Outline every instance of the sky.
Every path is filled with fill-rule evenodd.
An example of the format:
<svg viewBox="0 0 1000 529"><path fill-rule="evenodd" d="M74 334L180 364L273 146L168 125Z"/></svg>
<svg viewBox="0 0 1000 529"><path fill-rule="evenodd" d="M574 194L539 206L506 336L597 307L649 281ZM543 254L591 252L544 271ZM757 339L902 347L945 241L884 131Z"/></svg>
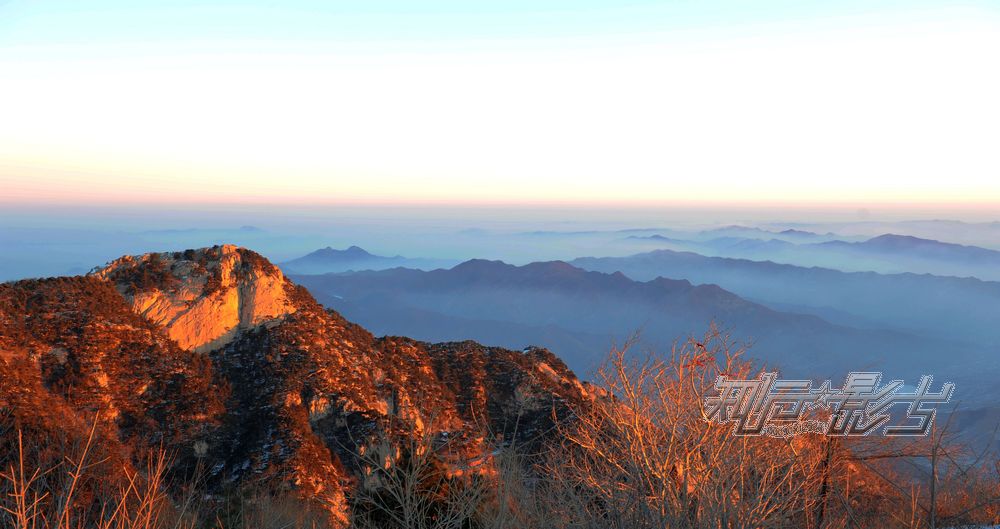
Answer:
<svg viewBox="0 0 1000 529"><path fill-rule="evenodd" d="M326 203L575 204L733 203L738 204L947 204L990 209L1000 205L1000 2L863 1L653 1L553 0L486 2L452 1L316 1L248 2L0 1L0 204Z"/></svg>

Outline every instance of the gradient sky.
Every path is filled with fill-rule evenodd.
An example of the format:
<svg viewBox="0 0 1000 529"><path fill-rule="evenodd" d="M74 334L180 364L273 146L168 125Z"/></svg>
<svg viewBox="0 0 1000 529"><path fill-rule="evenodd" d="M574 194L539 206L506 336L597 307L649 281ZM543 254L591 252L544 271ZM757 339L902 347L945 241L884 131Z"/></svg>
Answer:
<svg viewBox="0 0 1000 529"><path fill-rule="evenodd" d="M0 202L422 202L698 202L973 203L1000 206L1000 3L901 1L724 1L620 2L600 0L283 2L0 1Z"/></svg>

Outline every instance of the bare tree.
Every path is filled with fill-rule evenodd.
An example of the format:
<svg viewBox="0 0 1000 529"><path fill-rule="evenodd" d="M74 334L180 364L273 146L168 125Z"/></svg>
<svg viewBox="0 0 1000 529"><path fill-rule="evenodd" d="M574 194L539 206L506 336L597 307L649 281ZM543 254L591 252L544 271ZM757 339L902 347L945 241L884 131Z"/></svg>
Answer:
<svg viewBox="0 0 1000 529"><path fill-rule="evenodd" d="M356 488L353 504L353 525L360 528L441 529L458 529L464 527L475 515L486 494L487 482L475 472L469 472L469 466L457 446L449 440L442 441L430 432L412 436L393 436L389 433L369 444L357 454L362 470L360 482ZM461 469L448 465L457 461Z"/></svg>
<svg viewBox="0 0 1000 529"><path fill-rule="evenodd" d="M549 460L546 475L550 476L549 487L559 499L557 515L573 527L800 527L806 511L813 508L818 498L810 494L822 473L821 458L804 457L794 440L733 436L729 427L708 423L703 401L721 372L736 377L752 376L751 365L741 359L744 349L733 345L728 336L713 327L704 337L676 344L667 358L649 355L639 360L632 359L627 346L613 351L607 363L597 373L597 383L603 394L580 411L576 419L561 430L562 444Z"/></svg>

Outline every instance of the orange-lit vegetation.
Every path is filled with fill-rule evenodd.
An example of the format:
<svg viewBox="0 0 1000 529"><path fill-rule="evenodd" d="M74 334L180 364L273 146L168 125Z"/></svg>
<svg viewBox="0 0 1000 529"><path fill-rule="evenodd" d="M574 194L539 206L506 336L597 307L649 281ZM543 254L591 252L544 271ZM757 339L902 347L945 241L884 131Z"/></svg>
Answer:
<svg viewBox="0 0 1000 529"><path fill-rule="evenodd" d="M635 361L624 351L614 351L596 379L600 387L617 398L598 399L566 426L544 469L549 526L608 528L653 527L724 528L755 527L824 528L855 527L938 527L997 521L998 475L982 453L975 458L947 442L946 426L927 439L902 444L876 438L843 440L810 433L787 439L732 436L730 427L707 423L703 402L720 372L736 377L754 377L754 365L742 359L744 350L734 347L727 337L714 330L701 339L690 339L674 349L669 357L651 356Z"/></svg>
<svg viewBox="0 0 1000 529"><path fill-rule="evenodd" d="M465 461L459 472L449 443L433 435L374 439L358 457L360 476L349 487L351 526L361 528L471 528L494 529L537 528L825 528L876 527L909 529L966 526L1000 523L1000 481L995 458L965 451L950 441L944 423L928 438L902 443L874 439L848 440L808 434L789 439L734 437L728 427L709 423L704 419L703 398L720 372L753 377L754 369L720 332L678 345L669 356L632 357L625 349L614 351L596 377L590 400L559 426L542 448L529 453L498 438L488 460ZM343 521L327 517L323 509L284 491L260 487L219 496L201 492L197 474L181 485L170 481L168 454L119 456L102 452L97 421L85 440L52 439L49 446L25 446L16 428L1 432L5 445L0 480L0 525L17 529L248 528L304 528L342 525Z"/></svg>

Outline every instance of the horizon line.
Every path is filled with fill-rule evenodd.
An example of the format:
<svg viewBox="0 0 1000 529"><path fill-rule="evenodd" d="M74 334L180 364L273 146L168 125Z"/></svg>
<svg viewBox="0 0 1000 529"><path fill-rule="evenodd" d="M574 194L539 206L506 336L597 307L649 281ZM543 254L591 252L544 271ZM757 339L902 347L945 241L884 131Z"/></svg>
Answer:
<svg viewBox="0 0 1000 529"><path fill-rule="evenodd" d="M893 209L932 208L985 208L1000 209L1000 201L991 199L973 200L922 200L888 201L876 199L790 199L744 200L677 199L588 200L518 199L501 198L493 199L399 199L387 198L311 199L299 200L286 198L245 197L230 200L200 199L161 200L150 198L141 198L101 200L39 199L11 199L0 196L0 206L17 208L40 207L72 207L82 209L113 207L117 208L159 206L170 208L224 207L257 207L272 208L295 207L454 207L459 209L476 207L551 208L649 208L670 207L713 208L801 208L852 209L876 207Z"/></svg>

